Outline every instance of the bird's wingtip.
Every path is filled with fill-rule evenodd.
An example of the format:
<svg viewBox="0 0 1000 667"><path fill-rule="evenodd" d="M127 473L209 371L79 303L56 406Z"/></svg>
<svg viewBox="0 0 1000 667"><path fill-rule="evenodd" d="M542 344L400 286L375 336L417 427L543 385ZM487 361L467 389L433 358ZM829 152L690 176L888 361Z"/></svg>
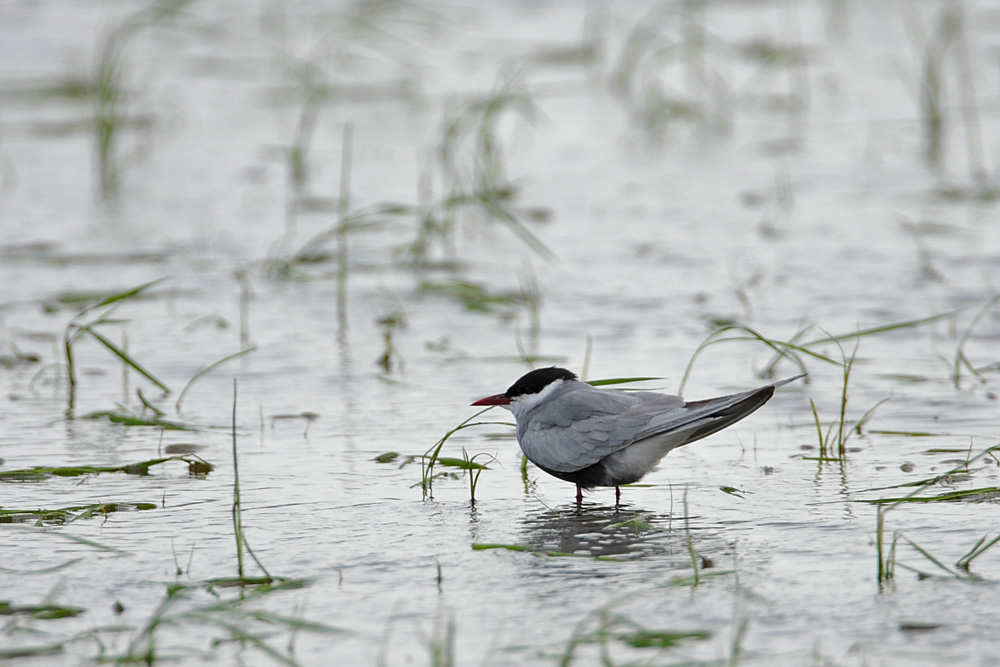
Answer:
<svg viewBox="0 0 1000 667"><path fill-rule="evenodd" d="M770 385L776 388L788 384L797 380L808 376L808 373L802 373L792 377L783 379L773 383Z"/></svg>

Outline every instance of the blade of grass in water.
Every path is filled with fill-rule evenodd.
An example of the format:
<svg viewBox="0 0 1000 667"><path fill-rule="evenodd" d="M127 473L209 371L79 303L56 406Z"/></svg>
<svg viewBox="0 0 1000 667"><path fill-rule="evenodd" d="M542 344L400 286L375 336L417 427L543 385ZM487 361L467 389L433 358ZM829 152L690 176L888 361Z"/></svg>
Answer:
<svg viewBox="0 0 1000 667"><path fill-rule="evenodd" d="M69 477L84 475L119 472L143 476L149 474L150 467L171 461L181 461L187 463L191 472L207 473L213 468L212 464L196 456L171 456L118 466L75 466L53 467L40 466L26 469L0 471L0 481L7 479L16 480L29 479L48 476Z"/></svg>
<svg viewBox="0 0 1000 667"><path fill-rule="evenodd" d="M867 489L862 492L868 492L910 487L920 487L906 497L910 497L928 487L957 475L965 475L973 472L969 466L980 459L988 456L992 456L994 452L1000 451L1000 445L995 445L987 449L957 466L941 474L932 477L894 485ZM968 453L969 449L944 449L942 450L928 450L928 453Z"/></svg>
<svg viewBox="0 0 1000 667"><path fill-rule="evenodd" d="M128 290L108 296L97 303L88 307L75 316L78 317L86 313L99 308L124 300L137 296L148 289L168 279L164 277L149 282Z"/></svg>
<svg viewBox="0 0 1000 667"><path fill-rule="evenodd" d="M724 342L739 341L758 341L772 349L779 358L789 358L803 373L807 372L804 362L794 353L801 353L831 364L839 364L835 360L790 341L782 341L768 338L748 327L740 325L733 325L720 328L710 334L696 349L689 361L677 392L682 394L697 358L708 346ZM732 336L723 338L719 336L732 331L742 331L749 336Z"/></svg>
<svg viewBox="0 0 1000 667"><path fill-rule="evenodd" d="M990 299L974 317L969 325L963 333L957 347L952 367L952 380L955 388L960 388L962 366L968 368L973 375L981 379L981 375L965 355L964 348L974 330L978 325L980 321L987 313L1000 299L1000 294L996 294Z"/></svg>
<svg viewBox="0 0 1000 667"><path fill-rule="evenodd" d="M192 377L181 391L175 404L175 407L179 414L181 408L181 404L186 394L193 384L202 377L213 371L217 368L226 363L237 358L244 356L257 350L256 346L240 351L225 357L201 369Z"/></svg>
<svg viewBox="0 0 1000 667"><path fill-rule="evenodd" d="M232 445L234 484L233 496L232 515L237 552L238 568L238 574L241 581L245 580L243 551L245 550L251 557L264 575L263 583L269 584L274 580L266 568L253 551L247 541L243 530L241 506L237 443L237 382L234 377L233 385L232 432Z"/></svg>
<svg viewBox="0 0 1000 667"><path fill-rule="evenodd" d="M993 500L1000 496L1000 487L995 486L949 492L929 497L914 496L910 495L904 497L871 499L859 501L871 504L910 503L948 502L974 499L980 501Z"/></svg>
<svg viewBox="0 0 1000 667"><path fill-rule="evenodd" d="M80 519L106 515L115 512L134 510L140 511L156 509L156 504L147 502L112 502L50 509L0 509L0 523L27 523L34 520L36 526L40 526L44 523L68 524Z"/></svg>
<svg viewBox="0 0 1000 667"><path fill-rule="evenodd" d="M730 341L757 341L765 344L773 350L776 358L764 366L769 372L780 358L788 358L799 367L802 372L806 372L804 364L794 353L800 353L824 362L840 365L840 362L821 354L810 348L830 342L835 342L896 331L924 325L956 315L957 310L928 317L866 328L838 335L830 335L805 342L798 342L798 338L805 332L800 332L789 341L784 341L769 338L749 327L737 325L723 327L711 333L698 347L689 362L684 374L678 392L682 393L696 359L704 349L710 345ZM733 331L741 331L749 335L720 338L721 335Z"/></svg>
<svg viewBox="0 0 1000 667"><path fill-rule="evenodd" d="M896 543L901 536L899 532L895 532L890 546L886 551L885 528L885 519L888 512L898 507L905 502L922 502L912 500L933 483L959 473L967 473L971 465L977 461L988 456L993 456L994 452L1000 450L1000 445L995 445L984 450L975 456L968 459L959 465L944 473L928 480L923 480L912 492L901 498L890 499L884 502L870 501L877 506L876 521L876 546L878 562L877 579L881 591L886 584L891 583L894 577ZM943 495L952 497L947 500L961 499L953 497L959 492ZM937 498L937 501L943 501L945 498ZM1000 493L1000 487L994 490ZM912 545L912 541L907 540Z"/></svg>
<svg viewBox="0 0 1000 667"><path fill-rule="evenodd" d="M237 449L237 430L236 426L237 414L237 383L234 377L233 384L232 432L233 473L234 477L232 515L236 545L238 570L239 579L244 579L244 559L243 555L244 545L241 514L239 476Z"/></svg>
<svg viewBox="0 0 1000 667"><path fill-rule="evenodd" d="M37 605L14 605L5 601L0 601L0 616L29 616L35 619L56 619L76 616L84 613L86 609L79 607L71 607L60 605L47 604Z"/></svg>
<svg viewBox="0 0 1000 667"><path fill-rule="evenodd" d="M144 418L131 415L104 411L89 413L81 416L80 419L101 419L106 418L113 423L120 424L127 426L148 426L160 428L167 430L196 430L183 424L159 418Z"/></svg>
<svg viewBox="0 0 1000 667"><path fill-rule="evenodd" d="M80 330L89 333L123 361L135 370L155 384L166 393L170 393L169 387L146 369L137 361L113 342L91 326L82 326Z"/></svg>
<svg viewBox="0 0 1000 667"><path fill-rule="evenodd" d="M984 553L1000 541L1000 533L997 536L988 542L986 542L986 536L981 537L973 548L956 562L956 567L968 572L971 562L976 558Z"/></svg>
<svg viewBox="0 0 1000 667"><path fill-rule="evenodd" d="M439 458L440 453L444 445L453 434L461 430L481 425L500 425L515 426L514 424L503 422L475 422L471 421L496 406L489 406L477 412L446 433L420 457L421 467L421 485L425 499L433 499L432 487L435 476L433 470Z"/></svg>
<svg viewBox="0 0 1000 667"><path fill-rule="evenodd" d="M823 344L829 342L835 342L895 331L919 326L930 323L956 315L961 310L955 310L923 318L862 329L838 335L830 335L803 343L805 347Z"/></svg>
<svg viewBox="0 0 1000 667"><path fill-rule="evenodd" d="M483 464L470 460L461 459L452 457L440 457L440 456L435 459L436 464L468 470L471 469L488 469L486 464Z"/></svg>
<svg viewBox="0 0 1000 667"><path fill-rule="evenodd" d="M93 306L86 308L75 315L65 329L63 336L63 345L66 361L68 380L68 390L67 401L68 413L72 415L75 403L77 383L75 357L73 347L76 341L85 333L90 333L110 350L128 364L147 377L165 391L169 392L165 385L146 371L138 366L127 354L105 337L97 332L93 327L108 321L102 317L83 325L77 324L77 320L87 313L97 308L111 306L119 302L136 296L165 279L161 278L128 290L106 297Z"/></svg>
<svg viewBox="0 0 1000 667"><path fill-rule="evenodd" d="M633 632L617 635L620 641L636 648L668 648L680 645L684 640L695 639L710 639L713 633L706 631L688 631L682 632L664 631L638 630Z"/></svg>

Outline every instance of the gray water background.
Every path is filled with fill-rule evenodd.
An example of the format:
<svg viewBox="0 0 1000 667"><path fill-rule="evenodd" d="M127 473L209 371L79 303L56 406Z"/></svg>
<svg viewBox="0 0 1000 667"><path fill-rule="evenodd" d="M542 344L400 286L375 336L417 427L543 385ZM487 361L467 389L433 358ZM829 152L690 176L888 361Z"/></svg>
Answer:
<svg viewBox="0 0 1000 667"><path fill-rule="evenodd" d="M18 606L54 602L86 610L65 620L5 616L0 647L53 649L27 664L81 664L125 654L164 601L166 586L235 575L231 417L236 379L240 483L247 541L272 575L308 579L305 587L268 595L247 605L344 630L333 634L239 620L300 664L429 664L434 644L449 646L457 664L559 664L576 636L578 663L679 664L990 665L1000 656L995 604L1000 552L988 551L971 566L983 582L950 575L901 540L900 566L892 583L877 581L876 508L859 500L903 495L911 489L871 490L940 475L997 442L997 307L993 303L1000 264L995 181L1000 10L990 3L790 2L732 3L188 3L146 22L122 40L116 188L101 188L88 88L105 47L145 4L10 2L0 10L0 256L1 454L4 468L132 464L186 443L217 467L208 475L190 476L184 463L165 463L146 478L118 473L0 483L0 509L41 509L114 502L152 502L158 507L53 524L4 526L3 598ZM849 383L848 422L882 401L842 462L818 462L811 398L825 426L839 417L844 368L804 355L810 381L786 386L756 415L716 436L675 452L615 509L611 490L596 490L576 509L572 487L531 468L526 487L511 429L497 425L463 430L448 440L441 454L496 457L480 477L473 506L466 476L440 477L426 498L417 461L403 466L471 414L471 400L503 390L532 365L557 363L594 377L658 376L643 386L676 392L695 349L718 326L735 322L785 342L810 326L802 341L947 314L947 318L841 342L847 357L859 344ZM421 215L392 211L350 235L346 311L339 315L336 240L309 263L288 260L338 219L346 125L350 127L350 210L371 213L387 202L427 206L492 165L515 194L502 204L549 252L531 246L488 206L464 206L449 233L416 268L406 250L418 235ZM898 530L948 567L997 527L994 492L967 501L900 506L886 516L885 536ZM163 277L142 297L121 302L101 330L172 389L167 397L88 336L75 347L80 386L69 415L63 334L74 316L96 298L66 304L67 295L116 293ZM156 629L156 656L188 663L269 664L273 657L214 623L179 620ZM710 346L696 359L683 394L697 399L752 387L773 357L767 345L748 340ZM190 432L127 426L80 416L108 410L143 415L138 389ZM527 299L480 312L426 287L452 280ZM295 187L287 158L308 96L321 95L307 148L308 178ZM628 629L709 632L672 649L632 648ZM940 158L929 157L927 73L939 75L943 122ZM987 456L968 474L927 492L998 487L996 460ZM512 96L497 116L493 161L476 142L488 125L474 104ZM454 146L459 175L441 169L446 124L458 117L470 128ZM239 594L196 587L171 603L170 614ZM177 412L177 394L202 367L250 346L257 349L196 381ZM689 546L711 564L698 586L663 586L693 574ZM380 366L387 317L397 317L390 368ZM952 375L958 346L983 377ZM527 546L532 552L472 549L485 543ZM836 343L814 351L842 361ZM798 372L785 360L775 375Z"/></svg>

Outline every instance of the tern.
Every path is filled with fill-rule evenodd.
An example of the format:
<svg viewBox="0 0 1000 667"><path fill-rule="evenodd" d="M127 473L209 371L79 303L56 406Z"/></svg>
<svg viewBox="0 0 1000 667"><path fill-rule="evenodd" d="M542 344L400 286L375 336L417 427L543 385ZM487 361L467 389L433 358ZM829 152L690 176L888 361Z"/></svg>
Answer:
<svg viewBox="0 0 1000 667"><path fill-rule="evenodd" d="M476 400L472 406L501 406L511 411L515 417L518 443L526 458L546 473L577 485L577 504L582 502L583 490L600 486L616 488L616 505L620 500L620 486L637 482L654 468L673 449L716 433L753 413L771 398L776 388L801 378L804 374L778 381L755 389L724 396L689 402L678 396L650 392L626 391L596 387L581 381L569 370L553 366L534 370L521 377L506 392Z"/></svg>

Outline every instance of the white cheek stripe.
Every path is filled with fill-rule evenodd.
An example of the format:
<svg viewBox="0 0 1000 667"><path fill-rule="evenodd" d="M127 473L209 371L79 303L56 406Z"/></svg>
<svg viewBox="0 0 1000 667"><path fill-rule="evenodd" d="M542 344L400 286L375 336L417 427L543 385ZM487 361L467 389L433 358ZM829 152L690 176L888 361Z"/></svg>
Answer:
<svg viewBox="0 0 1000 667"><path fill-rule="evenodd" d="M525 394L515 398L509 406L516 419L525 414L543 402L547 400L550 395L563 385L564 379L557 379L544 387L540 392L533 394Z"/></svg>

